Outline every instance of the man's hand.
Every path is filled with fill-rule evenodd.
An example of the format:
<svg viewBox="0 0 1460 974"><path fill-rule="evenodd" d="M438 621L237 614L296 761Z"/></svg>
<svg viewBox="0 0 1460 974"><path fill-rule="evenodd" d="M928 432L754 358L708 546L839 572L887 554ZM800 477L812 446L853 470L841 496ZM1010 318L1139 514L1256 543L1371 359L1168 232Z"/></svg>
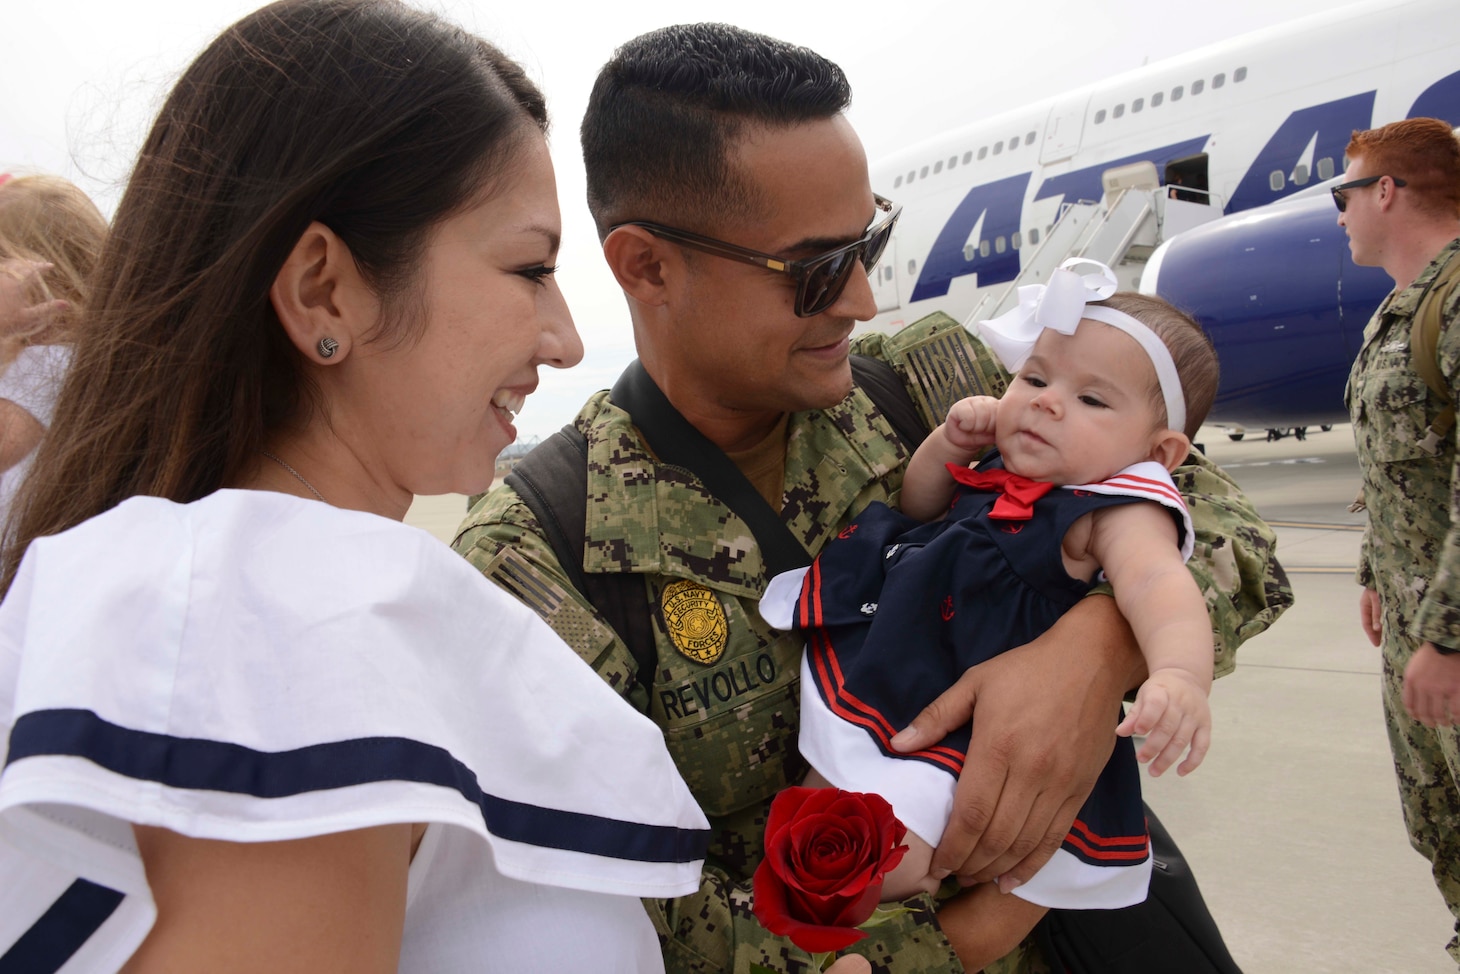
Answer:
<svg viewBox="0 0 1460 974"><path fill-rule="evenodd" d="M1432 642L1424 642L1405 667L1402 699L1406 709L1413 718L1428 727L1451 726L1460 723L1460 655L1439 653Z"/></svg>
<svg viewBox="0 0 1460 974"><path fill-rule="evenodd" d="M1380 645L1382 638L1382 602L1376 590L1368 587L1362 589L1359 603L1361 628L1372 644L1376 647Z"/></svg>
<svg viewBox="0 0 1460 974"><path fill-rule="evenodd" d="M956 872L965 883L998 879L1005 892L1027 881L1057 850L1111 753L1123 694L1142 680L1145 668L1132 635L1109 597L1084 598L1040 638L970 669L893 740L894 748L905 753L934 744L952 730L973 718L972 738L950 820L933 860L934 876Z"/></svg>

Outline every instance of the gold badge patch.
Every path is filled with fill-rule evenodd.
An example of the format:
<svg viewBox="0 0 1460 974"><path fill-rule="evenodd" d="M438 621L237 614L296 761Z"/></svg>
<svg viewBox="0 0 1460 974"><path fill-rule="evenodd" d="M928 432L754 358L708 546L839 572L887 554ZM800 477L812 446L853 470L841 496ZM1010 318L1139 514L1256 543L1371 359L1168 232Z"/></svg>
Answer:
<svg viewBox="0 0 1460 974"><path fill-rule="evenodd" d="M728 635L728 622L723 606L711 590L694 581L682 580L669 584L662 592L661 607L671 640L679 651L690 659L706 664L714 663L724 650Z"/></svg>

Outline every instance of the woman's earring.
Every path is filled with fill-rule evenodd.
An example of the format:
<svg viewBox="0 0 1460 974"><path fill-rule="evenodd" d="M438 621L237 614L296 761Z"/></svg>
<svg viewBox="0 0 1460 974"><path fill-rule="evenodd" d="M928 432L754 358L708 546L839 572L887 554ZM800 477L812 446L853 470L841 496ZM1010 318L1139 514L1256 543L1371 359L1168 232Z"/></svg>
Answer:
<svg viewBox="0 0 1460 974"><path fill-rule="evenodd" d="M333 357L339 347L339 343L331 337L322 337L317 344L317 349L320 356L325 359Z"/></svg>

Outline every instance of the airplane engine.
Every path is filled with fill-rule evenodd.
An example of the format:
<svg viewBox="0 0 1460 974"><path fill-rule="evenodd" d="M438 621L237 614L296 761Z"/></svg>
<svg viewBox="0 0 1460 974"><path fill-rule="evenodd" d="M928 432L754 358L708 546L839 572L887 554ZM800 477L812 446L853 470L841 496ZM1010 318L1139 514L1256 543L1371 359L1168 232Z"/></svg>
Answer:
<svg viewBox="0 0 1460 974"><path fill-rule="evenodd" d="M1141 281L1141 291L1156 294L1192 314L1210 334L1221 362L1221 384L1208 422L1261 429L1283 429L1348 422L1343 393L1350 367L1358 351L1365 324L1393 284L1381 269L1354 265L1326 183L1282 201L1233 214L1170 238L1153 253Z"/></svg>

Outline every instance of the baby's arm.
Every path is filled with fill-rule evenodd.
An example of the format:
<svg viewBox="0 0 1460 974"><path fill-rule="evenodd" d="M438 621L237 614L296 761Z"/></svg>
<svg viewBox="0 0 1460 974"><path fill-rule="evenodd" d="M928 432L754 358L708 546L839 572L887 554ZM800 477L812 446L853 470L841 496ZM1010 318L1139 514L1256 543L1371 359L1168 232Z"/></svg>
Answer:
<svg viewBox="0 0 1460 974"><path fill-rule="evenodd" d="M955 485L946 468L947 463L968 464L994 442L998 399L986 396L976 396L957 401L950 410L946 420L923 441L910 461L902 486L900 508L904 514L921 521L931 521L944 513L952 497Z"/></svg>
<svg viewBox="0 0 1460 974"><path fill-rule="evenodd" d="M1147 662L1149 676L1139 689L1133 708L1117 728L1118 735L1143 734L1147 737L1137 756L1157 776L1175 762L1190 744L1190 753L1176 770L1183 776L1201 764L1210 742L1211 715L1207 698L1213 677L1213 639L1205 604L1180 555L1173 520L1164 507L1151 503L1134 503L1096 511L1089 541L1091 555L1095 556L1111 582L1117 604L1130 625Z"/></svg>

